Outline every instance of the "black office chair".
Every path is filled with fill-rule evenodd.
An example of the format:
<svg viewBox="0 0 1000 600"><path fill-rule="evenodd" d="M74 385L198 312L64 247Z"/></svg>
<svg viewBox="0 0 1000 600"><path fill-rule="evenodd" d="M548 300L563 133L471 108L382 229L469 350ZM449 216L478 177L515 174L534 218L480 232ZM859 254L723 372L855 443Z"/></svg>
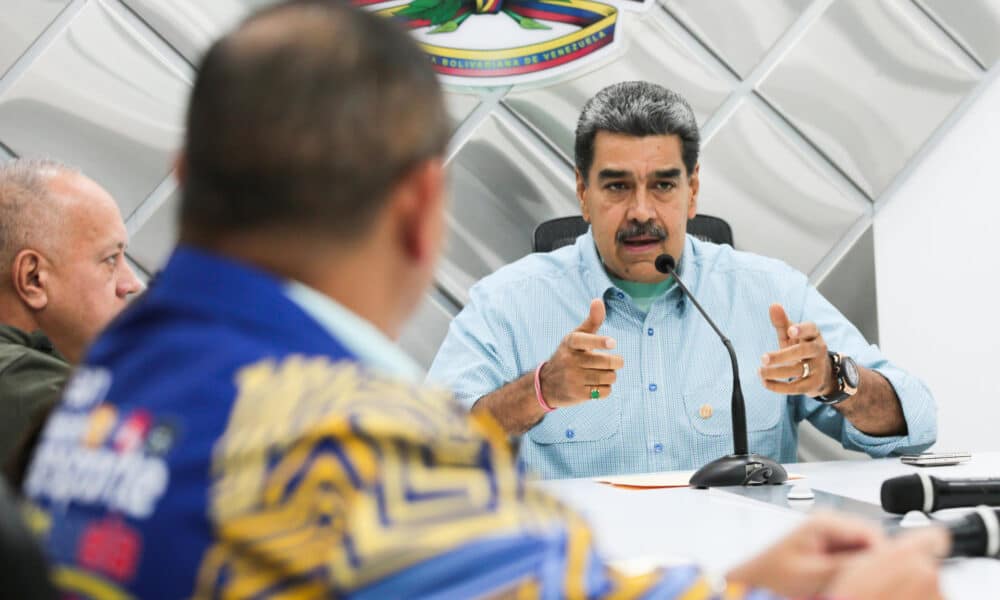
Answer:
<svg viewBox="0 0 1000 600"><path fill-rule="evenodd" d="M548 220L537 226L534 232L533 247L533 252L548 252L567 245L573 244L578 237L587 231L589 224L580 216L570 216ZM705 241L734 246L732 230L729 224L721 218L708 215L697 214L693 219L688 221L687 229L688 233Z"/></svg>

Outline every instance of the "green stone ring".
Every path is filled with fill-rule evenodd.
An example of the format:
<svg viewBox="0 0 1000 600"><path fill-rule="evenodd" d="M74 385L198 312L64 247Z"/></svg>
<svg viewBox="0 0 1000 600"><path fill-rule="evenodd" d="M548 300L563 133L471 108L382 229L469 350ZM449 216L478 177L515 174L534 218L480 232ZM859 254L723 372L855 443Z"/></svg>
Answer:
<svg viewBox="0 0 1000 600"><path fill-rule="evenodd" d="M595 387L591 389L590 398L593 399L597 399L600 397L600 393L599 388Z"/></svg>

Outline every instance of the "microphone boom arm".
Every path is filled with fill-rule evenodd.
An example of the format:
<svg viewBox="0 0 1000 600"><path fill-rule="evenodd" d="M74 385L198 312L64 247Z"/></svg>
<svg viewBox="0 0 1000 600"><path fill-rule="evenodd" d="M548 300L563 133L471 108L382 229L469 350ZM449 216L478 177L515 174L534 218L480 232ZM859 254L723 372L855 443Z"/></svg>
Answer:
<svg viewBox="0 0 1000 600"><path fill-rule="evenodd" d="M675 271L676 261L668 254L660 254L655 261L655 268L662 273L671 275L677 283L686 298L690 299L704 319L708 322L725 347L730 357L733 380L731 403L734 454L721 457L704 465L691 476L690 485L700 488L733 485L781 484L787 480L787 472L779 463L768 457L750 453L748 445L745 402L742 391L736 354L731 342L721 331L677 275Z"/></svg>
<svg viewBox="0 0 1000 600"><path fill-rule="evenodd" d="M734 454L739 455L749 454L748 446L745 407L745 403L742 391L736 354L731 342L719 329L700 304L690 292L671 267L670 273L687 298L691 300L694 305L721 340L728 352L731 363L733 378L732 398L731 402L732 424L734 439Z"/></svg>

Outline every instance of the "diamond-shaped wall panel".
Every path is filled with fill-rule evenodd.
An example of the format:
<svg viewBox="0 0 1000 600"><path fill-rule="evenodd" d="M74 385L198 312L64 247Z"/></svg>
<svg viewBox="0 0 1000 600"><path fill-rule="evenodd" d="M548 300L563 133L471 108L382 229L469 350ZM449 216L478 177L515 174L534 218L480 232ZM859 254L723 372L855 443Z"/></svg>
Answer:
<svg viewBox="0 0 1000 600"><path fill-rule="evenodd" d="M919 4L951 35L985 67L990 68L1000 57L1000 0L957 1L953 0L914 0Z"/></svg>
<svg viewBox="0 0 1000 600"><path fill-rule="evenodd" d="M878 344L878 321L873 234L870 226L818 286L819 291L845 315L861 332L869 343Z"/></svg>
<svg viewBox="0 0 1000 600"><path fill-rule="evenodd" d="M9 68L37 38L70 1L68 0L3 0L0 9L0 75L4 74Z"/></svg>
<svg viewBox="0 0 1000 600"><path fill-rule="evenodd" d="M77 166L112 193L126 217L166 175L181 140L184 109L189 87L167 60L142 41L143 33L136 31L100 2L89 2L68 27L0 98L0 140L20 156L53 157Z"/></svg>
<svg viewBox="0 0 1000 600"><path fill-rule="evenodd" d="M161 0L121 0L128 6L186 58L191 63L197 63L203 53L215 39L238 23L241 19L254 9L276 2L278 0L172 0L168 2Z"/></svg>
<svg viewBox="0 0 1000 600"><path fill-rule="evenodd" d="M180 190L176 188L145 222L133 233L129 242L129 253L137 263L150 273L154 273L163 267L172 250L176 243L178 229L177 222L180 203Z"/></svg>
<svg viewBox="0 0 1000 600"><path fill-rule="evenodd" d="M538 223L553 217L577 213L578 209L570 170L559 171L540 158L534 144L522 138L497 117L491 115L480 126L450 164L451 178L450 204L447 219L449 229L445 252L438 274L439 282L455 297L465 303L468 288L482 277L530 252L534 228Z"/></svg>
<svg viewBox="0 0 1000 600"><path fill-rule="evenodd" d="M100 2L88 2L70 25L0 97L0 140L20 156L53 157L79 167L113 194L126 217L166 175L180 142L184 108L189 87L168 61L142 40L142 36Z"/></svg>
<svg viewBox="0 0 1000 600"><path fill-rule="evenodd" d="M939 38L927 30L934 25L921 17L914 6L887 0L842 0L832 5L762 83L759 90L869 195L876 198L980 77L957 60L958 48L941 46Z"/></svg>
<svg viewBox="0 0 1000 600"><path fill-rule="evenodd" d="M462 122L473 112L480 102L479 97L475 95L452 92L445 92L445 102L449 116L451 119L453 127L457 127Z"/></svg>
<svg viewBox="0 0 1000 600"><path fill-rule="evenodd" d="M451 320L455 314L450 302L443 298L439 292L433 290L425 295L420 305L404 328L399 340L400 346L425 369L429 367L446 335Z"/></svg>
<svg viewBox="0 0 1000 600"><path fill-rule="evenodd" d="M663 6L719 57L741 76L747 76L778 38L783 34L809 4L809 0L661 0Z"/></svg>
<svg viewBox="0 0 1000 600"><path fill-rule="evenodd" d="M668 17L654 14L660 10L655 7L645 14L623 13L623 31L627 32L626 50L612 63L570 80L541 88L514 91L503 101L540 131L568 157L573 157L573 142L577 119L583 104L599 90L611 84L628 80L647 80L661 84L684 95L696 113L699 123L703 123L726 98L731 86L704 65L658 24L658 19Z"/></svg>
<svg viewBox="0 0 1000 600"><path fill-rule="evenodd" d="M699 212L725 218L732 227L737 248L781 259L808 274L857 220L864 214L865 207L845 196L800 150L784 133L751 104L744 104L707 145L701 160Z"/></svg>

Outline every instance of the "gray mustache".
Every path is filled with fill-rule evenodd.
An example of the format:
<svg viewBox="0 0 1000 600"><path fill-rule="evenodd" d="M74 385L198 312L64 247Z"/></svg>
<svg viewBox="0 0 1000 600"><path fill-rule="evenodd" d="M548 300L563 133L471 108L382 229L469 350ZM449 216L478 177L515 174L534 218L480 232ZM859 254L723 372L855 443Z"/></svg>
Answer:
<svg viewBox="0 0 1000 600"><path fill-rule="evenodd" d="M668 235L665 229L651 221L643 223L635 222L631 222L625 227L617 232L616 240L622 244L626 239L641 236L654 238L659 241L666 239Z"/></svg>

